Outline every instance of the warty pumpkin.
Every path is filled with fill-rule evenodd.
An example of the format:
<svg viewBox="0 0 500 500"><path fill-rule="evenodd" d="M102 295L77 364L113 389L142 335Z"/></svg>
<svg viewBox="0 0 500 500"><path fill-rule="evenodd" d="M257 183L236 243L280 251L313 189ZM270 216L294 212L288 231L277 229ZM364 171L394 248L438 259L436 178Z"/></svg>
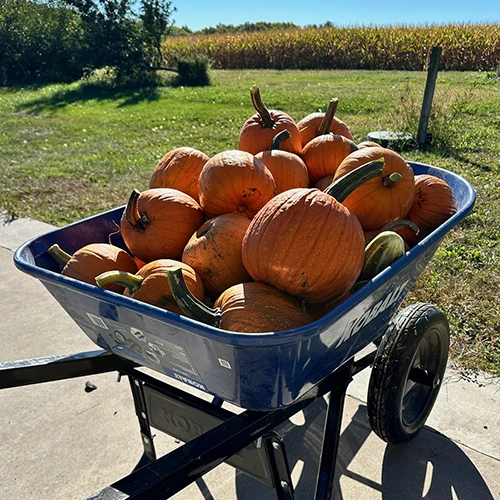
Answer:
<svg viewBox="0 0 500 500"><path fill-rule="evenodd" d="M101 243L91 243L79 249L71 255L61 249L58 244L52 245L47 251L62 267L61 274L95 286L96 284L96 276L104 272L117 269L126 272L135 273L138 268L132 257L124 250L111 244ZM111 284L106 288L119 293L123 293L123 287L119 285Z"/></svg>
<svg viewBox="0 0 500 500"><path fill-rule="evenodd" d="M243 262L251 277L256 281L268 283L280 290L311 302L326 302L343 296L354 284L363 266L365 246L363 230L355 215L341 203L354 189L382 171L382 162L372 162L334 183L324 192L314 189L292 189L278 195L267 203L251 222L243 240L242 253Z"/></svg>
<svg viewBox="0 0 500 500"><path fill-rule="evenodd" d="M227 213L232 213L244 216L250 219L275 195L276 185L273 177L262 161L246 151L234 150L229 150L218 153L207 162L200 173L199 182L200 204L209 219Z"/></svg>
<svg viewBox="0 0 500 500"><path fill-rule="evenodd" d="M384 159L384 169L380 175L364 184L344 200L343 204L356 215L365 231L382 228L388 222L406 217L413 201L415 191L414 172L403 157L394 151L380 147L367 147L352 153L345 158L339 166L335 173L334 180L338 179L361 166L372 161Z"/></svg>
<svg viewBox="0 0 500 500"><path fill-rule="evenodd" d="M224 291L216 301L213 308L209 308L190 293L185 285L182 273L178 269L169 271L169 277L173 294L185 315L204 323L230 331L249 333L263 333L287 330L297 328L311 322L312 318L303 308L299 300L277 290L268 284L252 282L237 284Z"/></svg>
<svg viewBox="0 0 500 500"><path fill-rule="evenodd" d="M189 266L181 262L170 259L160 259L152 262L145 265L135 274L119 271L109 271L97 276L96 281L99 287L105 288L111 284L117 284L125 288L123 295L154 306L180 314L182 312L172 294L167 272L172 269L179 269L190 292L200 301L204 301L204 286L202 281L195 271Z"/></svg>
<svg viewBox="0 0 500 500"><path fill-rule="evenodd" d="M198 185L198 177L205 163L209 160L209 156L199 150L189 147L179 147L173 149L165 154L160 160L153 171L150 181L149 188L171 188L176 189L185 193L192 197L195 201L199 202Z"/></svg>
<svg viewBox="0 0 500 500"><path fill-rule="evenodd" d="M415 176L415 193L413 202L406 216L407 219L415 224L421 231L417 234L413 231L404 228L396 230L411 247L426 237L435 229L455 214L457 210L457 203L452 189L447 182L440 178L429 174L421 174Z"/></svg>
<svg viewBox="0 0 500 500"><path fill-rule="evenodd" d="M200 276L205 286L206 293L214 298L231 286L240 283L252 281L243 264L241 254L242 241L250 222L246 217L233 214L223 214L207 221L194 233L183 250L182 261L192 267Z"/></svg>
<svg viewBox="0 0 500 500"><path fill-rule="evenodd" d="M302 142L302 148L315 137L330 132L334 134L343 136L350 140L354 139L348 126L341 120L335 116L336 111L338 104L338 99L333 98L330 102L326 112L315 112L308 115L301 119L297 124Z"/></svg>
<svg viewBox="0 0 500 500"><path fill-rule="evenodd" d="M262 151L268 150L270 144L274 136L279 132L285 129L289 130L291 136L283 142L282 149L296 154L300 154L302 150L302 143L297 125L291 116L283 111L277 110L268 110L262 100L258 86L253 86L250 92L253 105L257 112L245 121L240 131L238 146L239 150L246 151L254 155Z"/></svg>
<svg viewBox="0 0 500 500"><path fill-rule="evenodd" d="M125 243L134 256L146 263L157 259L168 258L180 260L184 247L191 236L205 221L205 217L201 208L193 198L183 192L170 188L155 188L141 192L133 189L121 219L120 228L121 234Z"/></svg>
<svg viewBox="0 0 500 500"><path fill-rule="evenodd" d="M309 187L309 177L307 168L303 160L298 155L280 149L283 140L290 137L290 132L286 129L276 135L271 143L269 150L258 153L254 156L262 161L272 174L276 184L276 192L279 193L290 189L304 187Z"/></svg>

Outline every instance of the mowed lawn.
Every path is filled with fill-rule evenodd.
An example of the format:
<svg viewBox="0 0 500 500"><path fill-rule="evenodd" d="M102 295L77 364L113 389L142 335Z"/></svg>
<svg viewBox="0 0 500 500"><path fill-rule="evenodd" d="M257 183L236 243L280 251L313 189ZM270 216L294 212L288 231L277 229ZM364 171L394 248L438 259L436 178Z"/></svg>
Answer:
<svg viewBox="0 0 500 500"><path fill-rule="evenodd" d="M0 209L7 211L10 217L31 217L59 226L125 203L132 189L146 190L154 166L165 153L174 147L191 146L211 155L227 149L236 149L241 125L253 112L249 89L257 83L267 107L286 111L297 121L313 111L325 110L331 97L339 98L337 115L348 124L357 142L364 141L368 132L376 130L416 131L426 76L425 72L367 71L215 71L211 73L213 85L203 88L163 88L115 91L79 84L0 89ZM464 371L482 369L500 375L500 265L499 237L500 232L500 81L493 73L441 72L438 77L432 117L429 128L433 136L432 146L426 151L411 150L402 153L406 159L440 166L460 174L472 183L478 195L475 211L457 228L450 232L405 302L429 301L445 309L452 327L452 357Z"/></svg>

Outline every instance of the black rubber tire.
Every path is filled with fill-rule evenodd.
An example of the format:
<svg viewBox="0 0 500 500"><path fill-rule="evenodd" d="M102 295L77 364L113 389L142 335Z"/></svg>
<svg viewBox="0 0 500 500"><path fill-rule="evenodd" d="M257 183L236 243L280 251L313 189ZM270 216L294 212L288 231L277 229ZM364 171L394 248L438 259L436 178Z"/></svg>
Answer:
<svg viewBox="0 0 500 500"><path fill-rule="evenodd" d="M370 424L374 432L384 441L395 444L409 441L418 433L425 423L431 411L440 389L447 363L449 346L449 326L445 314L433 304L418 303L410 306L401 311L389 325L378 347L371 374L368 391L367 410ZM427 379L424 383L410 379L410 369L413 379L417 378L415 371L426 374Z"/></svg>

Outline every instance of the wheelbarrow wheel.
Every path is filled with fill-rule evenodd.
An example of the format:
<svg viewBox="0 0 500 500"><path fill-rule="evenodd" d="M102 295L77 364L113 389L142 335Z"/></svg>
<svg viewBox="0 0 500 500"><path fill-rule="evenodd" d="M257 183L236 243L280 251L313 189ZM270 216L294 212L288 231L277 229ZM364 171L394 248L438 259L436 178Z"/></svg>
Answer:
<svg viewBox="0 0 500 500"><path fill-rule="evenodd" d="M370 424L373 430L380 438L389 443L401 443L409 441L418 433L425 423L431 411L439 391L446 367L449 347L449 326L445 314L438 308L431 304L419 303L410 306L401 311L389 325L378 347L371 374L368 391L367 408Z"/></svg>

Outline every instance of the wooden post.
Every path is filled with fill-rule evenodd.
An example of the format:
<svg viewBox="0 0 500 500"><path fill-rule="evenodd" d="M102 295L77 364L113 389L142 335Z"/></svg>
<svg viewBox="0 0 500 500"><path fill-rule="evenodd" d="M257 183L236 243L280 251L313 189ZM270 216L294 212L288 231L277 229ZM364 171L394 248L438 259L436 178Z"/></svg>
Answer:
<svg viewBox="0 0 500 500"><path fill-rule="evenodd" d="M420 148L426 143L427 129L431 111L432 103L435 87L440 60L442 52L442 47L438 46L432 47L432 49L423 100L420 117L417 136L417 141Z"/></svg>

